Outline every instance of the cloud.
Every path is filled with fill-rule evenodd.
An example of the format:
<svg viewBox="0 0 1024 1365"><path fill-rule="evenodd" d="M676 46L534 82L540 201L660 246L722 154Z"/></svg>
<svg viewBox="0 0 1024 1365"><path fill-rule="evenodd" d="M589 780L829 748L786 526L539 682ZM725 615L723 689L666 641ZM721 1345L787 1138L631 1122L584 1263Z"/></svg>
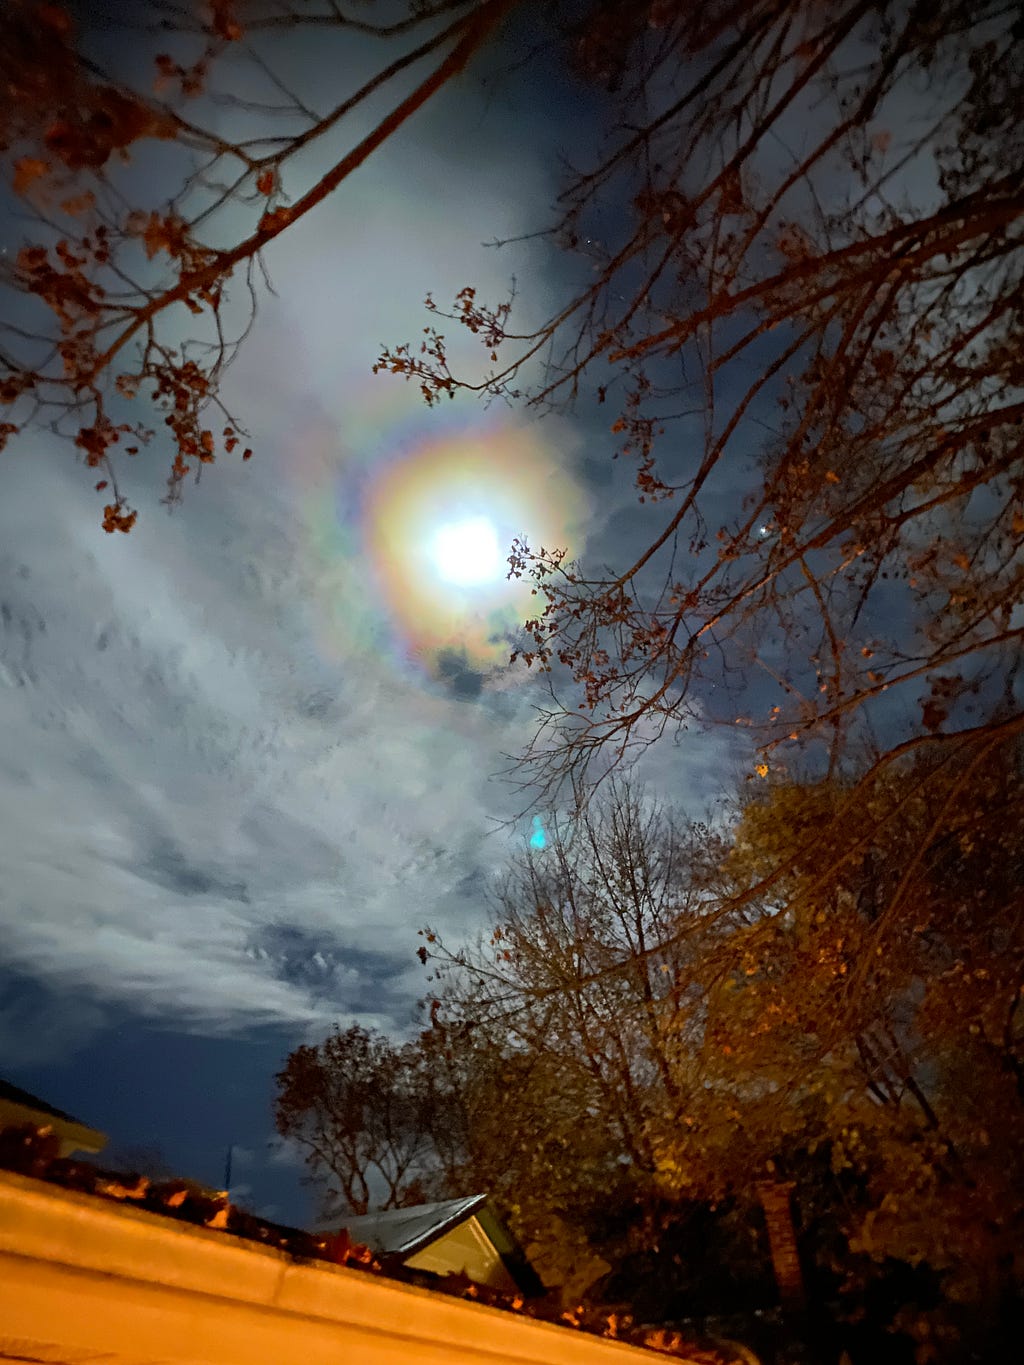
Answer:
<svg viewBox="0 0 1024 1365"><path fill-rule="evenodd" d="M8 1016L12 1062L66 1049L120 1011L193 1031L236 1032L268 1024L318 1032L337 1016L402 1029L423 982L415 956L415 930L426 920L459 930L479 920L481 902L467 888L501 861L504 836L487 837L512 800L488 779L528 733L528 706L514 694L488 697L482 677L452 655L447 690L395 666L369 632L332 657L318 641L315 620L321 596L343 590L342 609L366 610L357 548L327 576L305 545L302 501L319 491L298 487L290 464L296 430L311 412L342 450L367 405L375 338L413 332L425 288L464 283L468 267L484 286L504 287L507 266L476 246L489 232L526 224L507 187L528 187L532 171L484 170L441 201L422 197L430 152L406 143L389 166L370 174L269 261L283 302L268 308L231 378L230 394L253 428L254 465L210 469L172 517L157 508L164 470L148 454L128 472L144 515L131 537L103 538L87 471L72 464L70 448L38 436L7 453L0 518L0 933L4 965L43 993ZM17 1027L43 1013L43 999L54 1015L48 1032ZM394 389L391 408L411 411L416 394Z"/></svg>
<svg viewBox="0 0 1024 1365"><path fill-rule="evenodd" d="M459 101L459 167L451 164L452 114L438 110L359 171L334 200L275 243L266 260L275 285L223 393L251 431L254 461L210 466L175 515L162 514L164 456L146 452L123 473L143 516L131 537L104 537L98 528L99 497L68 447L42 435L5 451L0 542L0 964L27 986L3 1014L11 1064L61 1054L126 1014L176 1029L235 1035L263 1027L316 1035L336 1018L402 1030L425 983L415 957L416 929L427 923L453 939L482 923L487 889L511 845L530 833L501 825L519 810L523 796L490 780L531 733L533 685L478 671L456 647L443 654L434 680L388 647L389 624L373 600L358 539L325 556L313 543L312 520L343 521L333 502L364 477L367 451L386 451L388 434L411 422L433 423L413 386L370 376L378 346L418 335L427 290L442 300L467 283L491 300L503 297L513 272L524 280L516 325L526 328L551 303L546 258L534 244L490 252L480 242L532 231L544 222L555 162L525 122L477 121L465 90ZM607 525L634 494L620 481L600 499ZM326 645L323 622L335 613L351 628ZM556 458L570 448L565 427L547 424ZM601 470L596 437L584 456Z"/></svg>
<svg viewBox="0 0 1024 1365"><path fill-rule="evenodd" d="M487 779L518 725L386 673L372 651L344 659L328 685L323 662L272 627L276 616L317 587L270 573L258 539L247 551L230 535L230 566L209 549L192 556L194 525L187 514L152 521L141 535L122 542L87 541L92 524L64 479L52 473L35 488L47 494L48 547L30 537L0 561L0 617L3 623L0 782L3 884L0 920L7 964L46 983L51 990L214 1031L275 1022L310 1028L340 1014L401 1025L420 982L414 968L415 929L424 917L446 914L488 831L496 800ZM4 544L16 544L29 499L5 502Z"/></svg>

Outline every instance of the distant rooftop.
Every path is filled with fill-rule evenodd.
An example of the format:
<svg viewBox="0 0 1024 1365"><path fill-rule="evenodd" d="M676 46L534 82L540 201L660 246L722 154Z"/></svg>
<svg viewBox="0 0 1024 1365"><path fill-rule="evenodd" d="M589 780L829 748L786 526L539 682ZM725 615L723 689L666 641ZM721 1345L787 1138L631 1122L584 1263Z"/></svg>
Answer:
<svg viewBox="0 0 1024 1365"><path fill-rule="evenodd" d="M380 1255L408 1257L482 1208L488 1199L484 1193L472 1196L371 1213L359 1216L339 1214L322 1222L321 1227L328 1226L333 1229L343 1226L354 1241L367 1246Z"/></svg>
<svg viewBox="0 0 1024 1365"><path fill-rule="evenodd" d="M70 1123L81 1124L80 1120L43 1100L5 1080L0 1077L0 1100L4 1100L21 1105Z"/></svg>
<svg viewBox="0 0 1024 1365"><path fill-rule="evenodd" d="M106 1135L57 1107L0 1077L0 1130L42 1124L53 1131L59 1143L61 1156L68 1156L77 1150L95 1154L102 1150L107 1142Z"/></svg>
<svg viewBox="0 0 1024 1365"><path fill-rule="evenodd" d="M462 1257L463 1273L494 1288L499 1284L492 1276L507 1277L508 1286L530 1296L542 1295L545 1288L513 1235L483 1193L470 1196L357 1215L336 1214L317 1223L318 1232L338 1232L341 1228L352 1242L369 1248L388 1265L398 1264L442 1274L457 1272Z"/></svg>

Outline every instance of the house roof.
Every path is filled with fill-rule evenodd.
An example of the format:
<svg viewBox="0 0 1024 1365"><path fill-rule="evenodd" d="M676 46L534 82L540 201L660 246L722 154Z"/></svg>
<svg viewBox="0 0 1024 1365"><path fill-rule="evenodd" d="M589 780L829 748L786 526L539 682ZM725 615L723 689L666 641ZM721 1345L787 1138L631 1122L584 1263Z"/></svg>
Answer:
<svg viewBox="0 0 1024 1365"><path fill-rule="evenodd" d="M332 1249L296 1233L297 1243L264 1235L285 1230L255 1223L235 1229L232 1211L222 1209L215 1223L183 1214L189 1200L159 1210L135 1197L128 1187L99 1199L77 1187L92 1167L64 1161L53 1174L78 1177L73 1187L60 1188L23 1175L0 1172L0 1354L24 1359L133 1365L158 1358L168 1365L183 1365L213 1356L222 1365L305 1365L311 1358L371 1361L419 1358L469 1365L486 1361L616 1364L666 1361L667 1355L629 1355L627 1344L672 1351L688 1365L741 1365L737 1353L701 1349L695 1341L648 1341L648 1329L609 1323L607 1315L563 1314L553 1307L534 1309L484 1287L434 1279L429 1285L406 1270L386 1277L332 1254ZM76 1311L63 1311L69 1276L74 1277ZM590 1340L569 1337L570 1324L593 1333Z"/></svg>
<svg viewBox="0 0 1024 1365"><path fill-rule="evenodd" d="M330 1220L331 1228L343 1226L353 1241L368 1246L378 1254L406 1259L450 1230L481 1209L488 1199L485 1193L463 1198L436 1202L348 1217L341 1215Z"/></svg>
<svg viewBox="0 0 1024 1365"><path fill-rule="evenodd" d="M85 1126L75 1117L5 1080L0 1077L0 1100L6 1100L11 1102L64 1121Z"/></svg>
<svg viewBox="0 0 1024 1365"><path fill-rule="evenodd" d="M0 1077L0 1130L9 1127L20 1127L26 1124L38 1126L40 1121L56 1133L66 1150L82 1150L94 1154L102 1150L108 1141L106 1135L36 1096Z"/></svg>
<svg viewBox="0 0 1024 1365"><path fill-rule="evenodd" d="M349 1217L337 1215L318 1224L318 1232L335 1231L342 1227L352 1242L367 1247L386 1262L405 1264L418 1253L470 1218L475 1216L484 1235L490 1242L512 1279L524 1293L532 1296L544 1293L544 1286L509 1230L490 1204L486 1193Z"/></svg>

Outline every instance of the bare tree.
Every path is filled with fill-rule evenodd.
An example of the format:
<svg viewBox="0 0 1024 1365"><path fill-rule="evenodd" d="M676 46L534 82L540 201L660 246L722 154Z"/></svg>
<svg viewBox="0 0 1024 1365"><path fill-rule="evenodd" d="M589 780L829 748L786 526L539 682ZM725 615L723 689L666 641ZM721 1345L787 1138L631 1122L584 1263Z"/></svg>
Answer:
<svg viewBox="0 0 1024 1365"><path fill-rule="evenodd" d="M636 462L639 500L650 505L650 540L643 552L606 572L523 543L512 548L511 572L533 578L541 603L520 655L548 673L553 698L520 773L543 792L594 778L653 741L703 718L752 727L766 772L796 745L816 746L833 772L852 743L929 742L1018 710L1024 527L1022 288L1024 203L1024 25L1008 4L776 0L694 6L669 0L655 5L600 4L579 51L584 66L619 91L620 129L595 164L571 177L553 240L591 259L594 280L531 336L515 335L508 304L485 304L468 288L447 315L477 334L496 361L482 381L464 381L449 368L444 337L434 329L424 349L387 349L378 365L416 380L430 403L461 388L513 395L527 359L547 358L546 380L526 397L541 408L589 398L612 405L622 454Z"/></svg>
<svg viewBox="0 0 1024 1365"><path fill-rule="evenodd" d="M726 848L712 828L679 820L628 785L615 783L572 821L551 824L547 846L514 859L492 909L492 928L476 944L446 945L428 928L421 954L431 965L437 983L434 1028L467 1063L459 1088L469 1099L468 1135L476 1169L492 1168L488 1183L520 1206L520 1221L536 1237L553 1208L578 1219L597 1201L623 1197L626 1189L652 1215L658 1200L653 1124L680 1122L702 1082L697 1061L705 1013L695 968L709 944L721 935L722 883L716 867ZM499 1109L483 1098L487 1089L502 1096Z"/></svg>
<svg viewBox="0 0 1024 1365"><path fill-rule="evenodd" d="M279 1076L275 1113L277 1132L303 1149L313 1180L325 1189L324 1212L347 1211L360 1216L372 1207L391 1208L420 1201L436 1175L437 1157L433 1136L440 1123L436 1077L429 1071L423 1051L414 1044L396 1045L382 1034L355 1026L343 1031L337 1029L317 1045L302 1045L292 1052Z"/></svg>
<svg viewBox="0 0 1024 1365"><path fill-rule="evenodd" d="M767 767L796 743L820 745L834 771L846 747L899 716L900 739L932 740L1019 706L1016 689L1024 511L1019 435L1021 418L1022 29L1014 7L997 0L952 3L785 0L593 4L551 12L577 73L607 86L621 114L610 141L568 183L551 240L586 257L591 280L531 336L514 335L510 303L484 304L469 286L451 311L496 357L482 381L452 374L442 333L383 352L377 367L414 378L430 402L461 387L512 396L527 360L546 359L546 380L528 397L542 408L588 397L609 404L653 523L646 550L607 573L523 543L512 548L512 573L534 576L541 604L520 654L549 673L554 695L522 774L545 789L596 774L697 716L753 727ZM163 94L127 88L87 58L62 7L19 0L7 22L0 141L36 227L2 276L11 301L0 351L0 397L10 409L3 439L42 419L69 433L109 494L106 529L129 529L134 516L116 482L112 457L157 439L133 403L154 404L171 447L170 494L220 451L248 453L243 418L222 409L218 383L252 319L264 246L312 211L475 55L515 0L441 1L348 14L344 6L224 0L196 10L153 3L138 22L160 34L154 69ZM391 62L324 111L281 83L261 43L312 28L325 43L357 35L398 45ZM249 130L233 142L204 121L201 88L241 61L260 76L268 95L242 104ZM120 157L145 157L157 143L172 143L181 158L178 184L159 184L152 204L126 199ZM345 146L346 120L394 85L395 103L369 134ZM330 164L325 174L303 181L301 152L317 146ZM228 207L250 214L243 232L224 227ZM713 499L728 487L735 507L723 517ZM173 339L188 317L192 339Z"/></svg>

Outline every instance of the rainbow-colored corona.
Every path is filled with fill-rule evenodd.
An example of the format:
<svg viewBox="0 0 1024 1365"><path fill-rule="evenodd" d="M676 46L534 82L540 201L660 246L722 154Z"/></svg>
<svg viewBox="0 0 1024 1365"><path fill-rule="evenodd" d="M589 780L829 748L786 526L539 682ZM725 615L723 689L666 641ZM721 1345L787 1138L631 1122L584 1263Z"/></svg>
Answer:
<svg viewBox="0 0 1024 1365"><path fill-rule="evenodd" d="M412 668L423 678L441 679L444 659L458 658L465 669L496 679L507 674L511 640L537 605L527 581L509 579L506 558L514 537L526 538L531 547L564 548L576 555L587 509L569 470L568 440L553 449L552 438L563 433L556 425L512 421L510 413L496 418L476 410L461 420L420 409L403 425L384 419L375 430L364 407L356 431L337 433L324 428L303 433L300 460L310 535L308 541L318 584L315 628L340 662L353 650L370 647L404 671ZM490 527L501 552L482 574L460 573L451 567L451 534L464 527L472 547L488 546Z"/></svg>

